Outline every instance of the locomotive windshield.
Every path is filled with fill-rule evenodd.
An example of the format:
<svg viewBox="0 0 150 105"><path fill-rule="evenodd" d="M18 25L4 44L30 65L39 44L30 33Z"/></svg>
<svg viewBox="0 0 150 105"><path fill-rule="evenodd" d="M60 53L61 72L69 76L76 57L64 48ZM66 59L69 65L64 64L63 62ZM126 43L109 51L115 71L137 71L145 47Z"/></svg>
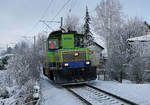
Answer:
<svg viewBox="0 0 150 105"><path fill-rule="evenodd" d="M83 44L84 46L83 42L83 38L81 37L75 37L75 47L78 47L83 48Z"/></svg>
<svg viewBox="0 0 150 105"><path fill-rule="evenodd" d="M49 42L49 49L58 49L59 48L59 44L58 39L50 39Z"/></svg>

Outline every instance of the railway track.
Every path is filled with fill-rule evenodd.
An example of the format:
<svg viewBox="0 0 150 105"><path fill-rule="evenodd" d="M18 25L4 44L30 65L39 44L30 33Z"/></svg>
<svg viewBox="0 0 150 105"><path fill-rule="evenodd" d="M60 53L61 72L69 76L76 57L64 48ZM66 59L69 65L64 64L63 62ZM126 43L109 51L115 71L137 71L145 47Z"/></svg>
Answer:
<svg viewBox="0 0 150 105"><path fill-rule="evenodd" d="M89 105L139 105L135 103L128 100L122 98L113 94L107 92L103 90L97 88L93 86L85 84L86 85L74 86L65 86L66 89L81 100L81 102L82 100L84 104Z"/></svg>

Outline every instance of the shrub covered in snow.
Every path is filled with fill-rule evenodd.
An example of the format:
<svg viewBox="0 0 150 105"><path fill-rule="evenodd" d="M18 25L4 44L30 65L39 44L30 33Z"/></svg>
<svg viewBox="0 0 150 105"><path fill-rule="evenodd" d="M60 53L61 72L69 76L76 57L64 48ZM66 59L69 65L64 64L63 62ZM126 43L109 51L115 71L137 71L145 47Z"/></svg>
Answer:
<svg viewBox="0 0 150 105"><path fill-rule="evenodd" d="M0 70L6 70L6 66L8 63L9 56L3 56L5 57L1 57L0 62Z"/></svg>
<svg viewBox="0 0 150 105"><path fill-rule="evenodd" d="M10 58L7 62L9 64L5 67L7 67L7 70L3 71L0 71L0 78L1 76L0 83L0 88L1 86L0 93L0 97L4 98L8 98L8 99L13 97L14 100L20 100L21 97L29 98L29 96L31 100L27 99L27 101L25 98L24 103L26 100L26 102L34 100L33 95L35 93L34 86L37 84L34 84L40 80L40 78L41 58L39 54L37 49L30 46L25 42L22 42L17 45L18 46L15 51L16 53L12 56Z"/></svg>

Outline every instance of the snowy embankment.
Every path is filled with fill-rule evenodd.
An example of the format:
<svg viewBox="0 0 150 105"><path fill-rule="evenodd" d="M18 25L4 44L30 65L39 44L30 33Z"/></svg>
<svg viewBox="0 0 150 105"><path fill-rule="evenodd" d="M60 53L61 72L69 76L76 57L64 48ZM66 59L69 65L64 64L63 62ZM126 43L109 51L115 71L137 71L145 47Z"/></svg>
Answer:
<svg viewBox="0 0 150 105"><path fill-rule="evenodd" d="M150 84L134 84L129 81L123 81L123 83L122 84L115 81L107 81L95 80L97 81L92 81L90 84L94 86L99 88L116 95L131 101L136 103L140 105L150 105L150 94L149 90L150 88ZM43 77L41 81L41 85L42 101L42 105L83 105L83 104L80 100L75 97L65 89L60 86L56 85L51 81L45 77Z"/></svg>
<svg viewBox="0 0 150 105"><path fill-rule="evenodd" d="M6 105L4 104L9 105L8 103L10 103L16 100L14 99L13 94L15 94L16 91L14 91L18 89L18 87L17 86L9 87L7 86L7 82L10 82L8 81L6 75L7 77L8 71L6 70L2 70L4 71L0 71L0 105Z"/></svg>
<svg viewBox="0 0 150 105"><path fill-rule="evenodd" d="M98 80L93 83L91 83L92 85L97 87L106 91L114 94L123 98L127 99L140 105L150 105L150 91L149 93L150 88L150 84L133 84L128 81L124 81L122 84L114 81L100 81Z"/></svg>
<svg viewBox="0 0 150 105"><path fill-rule="evenodd" d="M60 86L58 86L54 84L48 79L45 77L43 77L41 81L41 88L42 100L42 104L40 105L83 105L83 104L80 100L75 97L65 89Z"/></svg>

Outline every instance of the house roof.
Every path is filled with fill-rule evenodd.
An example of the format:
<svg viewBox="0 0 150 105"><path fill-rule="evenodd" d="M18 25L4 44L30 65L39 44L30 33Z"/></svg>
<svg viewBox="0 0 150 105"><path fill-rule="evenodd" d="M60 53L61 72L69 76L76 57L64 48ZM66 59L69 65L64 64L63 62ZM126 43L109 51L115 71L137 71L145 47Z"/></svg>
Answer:
<svg viewBox="0 0 150 105"><path fill-rule="evenodd" d="M98 45L99 45L103 48L104 48L102 52L103 56L107 57L108 56L107 53L106 42L104 38L104 37L101 36L96 34L96 32L95 34L93 30L94 42Z"/></svg>
<svg viewBox="0 0 150 105"><path fill-rule="evenodd" d="M103 47L96 42L94 42L95 44L96 45L102 49L104 49L104 47Z"/></svg>
<svg viewBox="0 0 150 105"><path fill-rule="evenodd" d="M103 48L105 48L105 44L104 39L103 37L97 35L97 37L95 34L94 41L95 43Z"/></svg>
<svg viewBox="0 0 150 105"><path fill-rule="evenodd" d="M144 72L146 72L150 73L150 70L144 70Z"/></svg>
<svg viewBox="0 0 150 105"><path fill-rule="evenodd" d="M150 32L149 34L138 37L136 37L128 39L129 42L140 41L141 42L145 42L150 41Z"/></svg>

